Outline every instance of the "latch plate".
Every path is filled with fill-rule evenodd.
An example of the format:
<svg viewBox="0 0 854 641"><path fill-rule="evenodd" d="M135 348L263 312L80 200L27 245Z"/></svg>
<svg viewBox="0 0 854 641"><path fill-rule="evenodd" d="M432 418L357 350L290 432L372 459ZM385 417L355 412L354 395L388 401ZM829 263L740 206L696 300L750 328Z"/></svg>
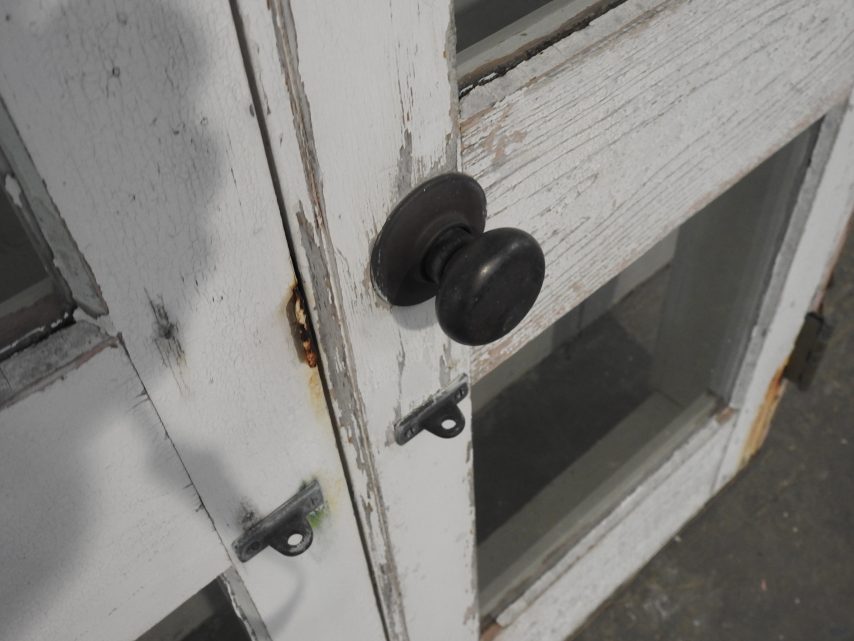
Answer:
<svg viewBox="0 0 854 641"><path fill-rule="evenodd" d="M784 377L795 383L800 390L805 390L809 388L814 378L833 331L833 327L829 324L823 316L814 312L807 314L791 355L784 371Z"/></svg>
<svg viewBox="0 0 854 641"><path fill-rule="evenodd" d="M286 556L296 556L303 553L311 545L313 538L313 530L307 516L323 507L323 496L319 483L314 479L290 499L251 527L233 543L233 547L240 561L245 562L252 558L268 546Z"/></svg>
<svg viewBox="0 0 854 641"><path fill-rule="evenodd" d="M455 383L432 398L398 422L394 429L395 440L400 445L407 443L419 433L425 430L442 438L451 438L461 433L465 426L465 418L457 404L467 396L469 391L468 378L464 375Z"/></svg>

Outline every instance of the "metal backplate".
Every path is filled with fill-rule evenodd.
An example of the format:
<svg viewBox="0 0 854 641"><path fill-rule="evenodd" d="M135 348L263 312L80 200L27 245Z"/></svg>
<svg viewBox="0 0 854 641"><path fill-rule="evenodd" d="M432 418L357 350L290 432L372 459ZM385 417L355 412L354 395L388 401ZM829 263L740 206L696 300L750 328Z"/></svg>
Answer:
<svg viewBox="0 0 854 641"><path fill-rule="evenodd" d="M233 547L239 559L244 563L269 546L286 556L295 556L301 554L310 546L313 539L313 531L307 517L323 506L323 496L319 483L315 480L305 486L289 500L253 526L234 542Z"/></svg>
<svg viewBox="0 0 854 641"><path fill-rule="evenodd" d="M463 377L453 385L440 393L412 412L395 425L395 440L399 445L403 445L419 433L425 430L442 438L451 438L461 433L465 426L465 418L457 404L467 396L469 389L467 377Z"/></svg>
<svg viewBox="0 0 854 641"><path fill-rule="evenodd" d="M388 303L401 306L418 304L435 296L439 285L429 281L423 272L424 259L434 240L443 232L454 227L462 227L475 237L483 232L486 218L486 200L483 190L473 178L460 173L450 173L438 176L418 186L401 201L389 216L374 244L371 257L371 273L375 288Z"/></svg>

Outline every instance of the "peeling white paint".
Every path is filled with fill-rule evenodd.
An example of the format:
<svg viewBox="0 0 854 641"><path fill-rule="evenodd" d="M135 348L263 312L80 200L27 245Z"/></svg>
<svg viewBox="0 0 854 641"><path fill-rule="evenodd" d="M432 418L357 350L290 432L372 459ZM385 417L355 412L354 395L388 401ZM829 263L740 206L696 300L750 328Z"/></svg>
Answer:
<svg viewBox="0 0 854 641"><path fill-rule="evenodd" d="M4 182L4 188L7 194L15 205L19 208L23 208L24 207L22 190L18 182L14 176L10 174L6 174Z"/></svg>
<svg viewBox="0 0 854 641"><path fill-rule="evenodd" d="M352 639L373 641L384 636L329 414L310 384L312 372L298 361L283 305L295 276L258 124L248 108L253 102L230 3L91 0L82 3L33 0L31 18L13 10L0 17L0 93L10 116L0 128L2 143L19 134L19 159L31 158L32 173L13 167L29 206L53 209L74 246L56 244L37 217L50 246L69 258L79 246L109 308L108 332L117 331L126 350L203 503L188 508L209 514L226 551L245 528L239 517L240 504L250 502L262 517L283 504L307 479L319 478L330 507L310 549L296 561L268 551L236 567L273 640L333 638L344 628ZM87 638L136 638L136 634L97 634L110 612L90 611ZM158 348L172 345L180 337L181 358L163 359ZM160 571L168 580L183 570L176 564ZM51 599L32 599L45 611L52 608Z"/></svg>

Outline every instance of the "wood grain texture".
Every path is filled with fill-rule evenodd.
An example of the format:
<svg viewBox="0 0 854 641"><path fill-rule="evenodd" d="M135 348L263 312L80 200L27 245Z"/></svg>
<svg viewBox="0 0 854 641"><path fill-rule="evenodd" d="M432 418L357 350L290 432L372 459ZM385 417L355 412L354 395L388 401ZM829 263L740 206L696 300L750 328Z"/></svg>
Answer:
<svg viewBox="0 0 854 641"><path fill-rule="evenodd" d="M0 598L0 638L18 641L42 641L46 639L132 641L229 566L228 557L125 351L113 341L81 365L0 411ZM66 341L56 333L41 344Z"/></svg>
<svg viewBox="0 0 854 641"><path fill-rule="evenodd" d="M0 93L26 146L72 236L88 260L110 310L109 322L122 336L134 364L225 544L229 546L249 524L271 512L313 477L319 480L328 504L309 551L298 558L286 558L269 549L237 568L272 638L335 638L345 628L353 639L380 639L382 630L356 523L317 370L302 364L286 310L295 279L229 3L97 1L6 2L0 26ZM329 603L336 603L335 616L329 617Z"/></svg>
<svg viewBox="0 0 854 641"><path fill-rule="evenodd" d="M689 0L629 0L582 30L483 87L477 87L461 101L463 170L479 179L488 194L489 227L516 226L531 232L544 246L547 264L546 282L538 302L523 324L507 338L474 351L472 369L475 379L483 375L633 261L658 240L847 95L854 80L854 5L844 0L796 3L785 0L736 0L732 2Z"/></svg>
<svg viewBox="0 0 854 641"><path fill-rule="evenodd" d="M314 2L295 0L272 4L272 16L260 3L237 1L270 143L270 152L320 348L329 393L347 463L389 637L394 640L475 639L478 626L475 598L473 511L469 428L453 440L437 439L425 433L401 448L393 441L393 424L468 369L468 351L452 344L437 327L432 301L412 308L391 308L374 293L369 271L369 256L374 238L397 200L428 176L457 167L457 131L450 2L444 0L391 3ZM470 422L468 402L461 407Z"/></svg>

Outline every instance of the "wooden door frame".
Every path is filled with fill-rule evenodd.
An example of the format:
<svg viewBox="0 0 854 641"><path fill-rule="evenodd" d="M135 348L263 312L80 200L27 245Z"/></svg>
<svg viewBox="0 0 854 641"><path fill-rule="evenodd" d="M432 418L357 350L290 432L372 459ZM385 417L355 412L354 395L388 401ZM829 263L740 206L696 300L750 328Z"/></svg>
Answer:
<svg viewBox="0 0 854 641"><path fill-rule="evenodd" d="M273 2L268 6L241 0L236 2L267 133L269 154L319 346L326 385L389 638L413 641L476 638L479 629L475 580L470 428L450 441L423 434L401 448L393 440L394 423L468 371L468 351L450 341L432 321L432 303L395 311L375 296L367 266L373 239L395 202L427 177L459 167L458 127L451 3L447 0L382 3ZM470 405L467 398L460 406L470 424Z"/></svg>
<svg viewBox="0 0 854 641"><path fill-rule="evenodd" d="M770 280L763 295L761 309L739 370L729 405L678 440L659 448L663 463L641 480L625 499L502 614L487 634L488 638L514 641L559 640L584 623L609 595L632 576L747 463L763 442L775 409L786 386L782 373L806 312L818 309L831 270L845 237L854 207L854 167L850 162L854 148L854 109L850 103L832 110L822 124L816 146Z"/></svg>
<svg viewBox="0 0 854 641"><path fill-rule="evenodd" d="M296 279L269 171L232 11L228 3L96 2L8 3L0 23L0 94L35 169L48 206L58 212L81 271L94 275L95 291L109 309L79 300L75 323L94 325L109 344L122 352L139 384L141 406L151 405L167 443L200 498L192 512L216 544L218 555L197 590L223 570L236 606L256 639L335 637L344 626L351 637L371 641L384 635L318 371L302 350ZM326 502L316 521L313 545L298 558L284 557L270 548L243 564L238 559L232 543L249 527L281 505L311 479L319 480ZM173 609L200 578L196 571L175 580ZM157 571L167 577L176 567L167 553ZM72 366L85 365L86 353L75 352ZM66 257L66 247L52 243L55 256ZM147 534L168 543L173 532ZM206 555L210 541L199 539L199 554ZM106 562L102 568L106 582L115 567ZM335 617L327 616L334 601Z"/></svg>
<svg viewBox="0 0 854 641"><path fill-rule="evenodd" d="M206 513L197 509L200 500L121 342L88 322L79 322L53 334L0 363L0 473L5 494L0 505L2 520L2 610L0 636L23 640L53 638L134 639L230 566L227 554Z"/></svg>
<svg viewBox="0 0 854 641"><path fill-rule="evenodd" d="M278 0L266 7L244 0L235 0L236 12L261 112L270 163L319 345L326 385L389 638L394 640L473 639L478 635L469 429L446 443L425 434L401 448L391 436L395 422L461 375L482 376L815 120L846 99L854 82L854 10L843 0L824 0L793 9L781 1L712 3L695 0L628 0L586 27L474 88L458 103L455 76L452 7L448 1L358 5ZM371 243L395 203L423 179L461 167L485 184L491 225L510 225L529 230L547 246L547 280L543 298L519 331L492 345L469 352L448 341L435 326L429 303L412 309L390 309L373 291L368 268ZM656 482L700 484L656 531L645 534L646 551L635 558L641 563L736 471L755 406L747 404L742 412L721 415L693 435L657 473ZM579 548L575 560L543 580L559 588L543 589L508 620L500 638L557 638L578 622L584 607L565 616L559 613L575 590L569 568L604 560ZM537 218L543 199L563 197L567 223L552 235L549 216ZM593 594L595 603L628 576L631 566L619 563ZM768 387L765 370L747 361L742 385ZM791 315L776 350L778 367L797 323ZM704 461L711 447L715 454L701 473L682 463ZM839 234L840 209L834 209L825 224ZM548 149L568 131L567 154ZM627 526L640 523L633 518L613 517ZM671 41L686 45L676 56ZM751 342L749 359L762 350ZM614 520L601 527L617 532ZM470 424L470 407L461 407Z"/></svg>

